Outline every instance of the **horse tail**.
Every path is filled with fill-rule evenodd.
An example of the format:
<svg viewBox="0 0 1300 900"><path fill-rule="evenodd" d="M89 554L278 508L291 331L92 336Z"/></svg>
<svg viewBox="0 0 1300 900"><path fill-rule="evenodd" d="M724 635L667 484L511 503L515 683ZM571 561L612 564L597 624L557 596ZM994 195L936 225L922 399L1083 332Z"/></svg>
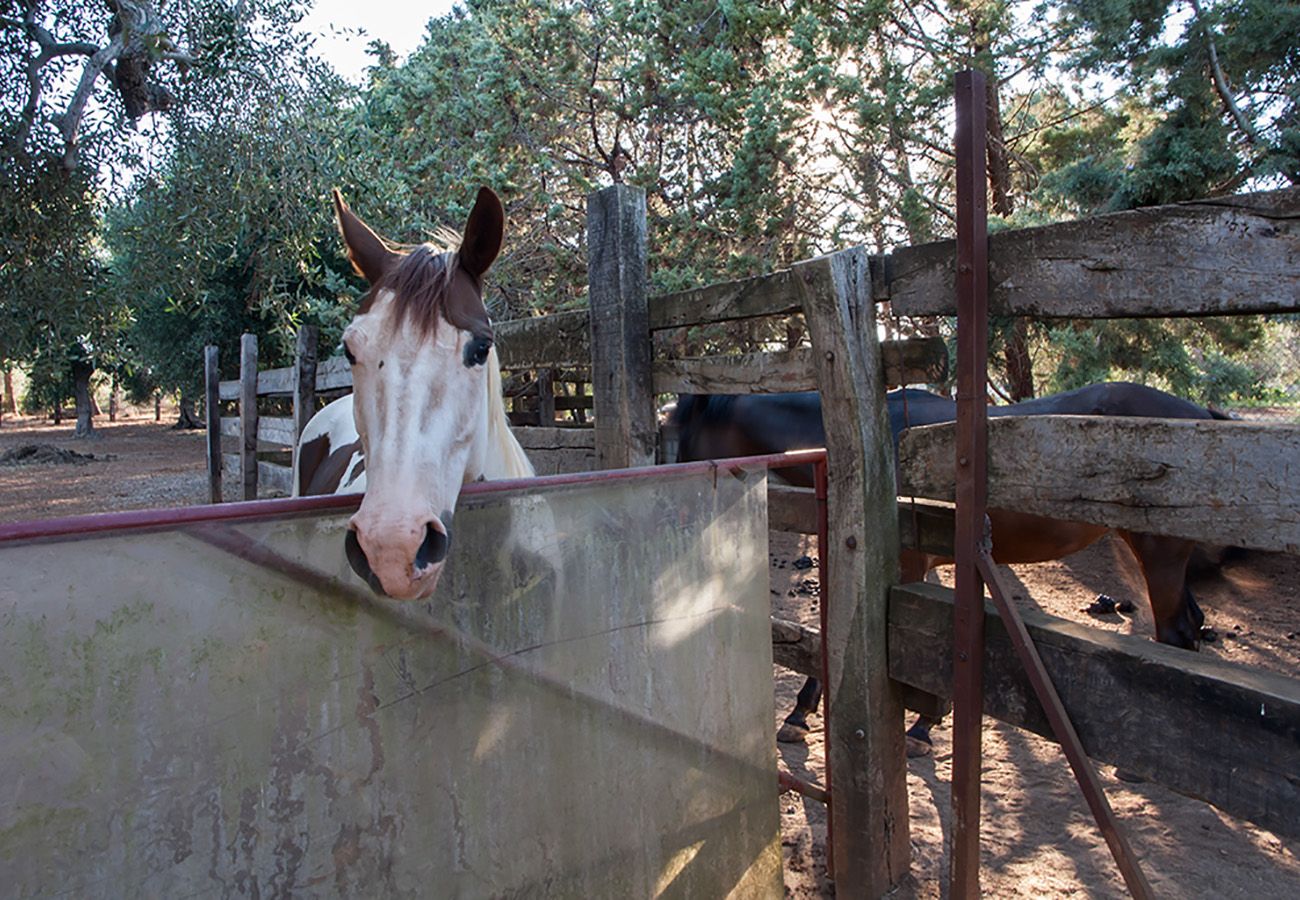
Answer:
<svg viewBox="0 0 1300 900"><path fill-rule="evenodd" d="M534 467L511 429L504 402L499 359L496 348L491 347L486 363L488 374L487 392L489 443L499 469L498 478L522 478L535 476Z"/></svg>

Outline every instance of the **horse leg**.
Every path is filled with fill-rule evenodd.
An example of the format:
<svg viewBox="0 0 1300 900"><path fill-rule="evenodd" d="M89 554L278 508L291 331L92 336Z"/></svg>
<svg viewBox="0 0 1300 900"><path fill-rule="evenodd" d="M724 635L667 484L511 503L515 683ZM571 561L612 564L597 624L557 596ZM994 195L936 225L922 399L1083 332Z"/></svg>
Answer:
<svg viewBox="0 0 1300 900"><path fill-rule="evenodd" d="M1143 571L1156 630L1156 638L1159 642L1194 650L1199 646L1204 615L1187 585L1187 565L1195 543L1184 539L1130 532L1119 529L1119 534L1132 550Z"/></svg>
<svg viewBox="0 0 1300 900"><path fill-rule="evenodd" d="M804 743L810 729L807 722L807 715L816 711L822 692L820 683L817 678L809 677L797 695L795 707L785 719L777 735L777 741L784 743Z"/></svg>

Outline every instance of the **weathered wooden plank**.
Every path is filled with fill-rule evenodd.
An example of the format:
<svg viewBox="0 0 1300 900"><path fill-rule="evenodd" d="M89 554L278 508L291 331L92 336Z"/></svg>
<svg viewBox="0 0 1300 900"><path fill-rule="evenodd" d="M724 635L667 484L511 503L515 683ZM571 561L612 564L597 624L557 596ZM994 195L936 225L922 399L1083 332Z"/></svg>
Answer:
<svg viewBox="0 0 1300 900"><path fill-rule="evenodd" d="M884 341L880 343L884 369L884 381L887 388L913 384L931 384L945 381L948 375L949 359L947 344L942 337L930 337Z"/></svg>
<svg viewBox="0 0 1300 900"><path fill-rule="evenodd" d="M953 554L954 528L954 506L946 503L902 497L898 499L897 514L901 546L933 555L951 558ZM768 489L769 527L775 531L805 534L817 534L817 512L815 495L812 489L770 483Z"/></svg>
<svg viewBox="0 0 1300 900"><path fill-rule="evenodd" d="M783 270L769 274L736 281L719 283L685 291L652 297L649 302L649 326L652 330L729 321L759 316L797 313L802 310L800 294L791 270Z"/></svg>
<svg viewBox="0 0 1300 900"><path fill-rule="evenodd" d="M817 384L811 349L798 348L793 350L656 361L652 364L654 393L735 394L774 393L813 390Z"/></svg>
<svg viewBox="0 0 1300 900"><path fill-rule="evenodd" d="M219 401L219 366L218 347L211 345L204 347L206 446L208 481L208 499L210 503L218 503L222 502L221 423Z"/></svg>
<svg viewBox="0 0 1300 900"><path fill-rule="evenodd" d="M658 393L733 394L779 393L816 390L817 376L811 348L797 348L789 350L655 361L652 366L654 390ZM948 349L941 337L881 342L885 386L941 382L947 377Z"/></svg>
<svg viewBox="0 0 1300 900"><path fill-rule="evenodd" d="M769 527L772 531L807 534L817 534L818 528L817 500L813 489L795 487L778 484L769 480L768 491L768 505Z"/></svg>
<svg viewBox="0 0 1300 900"><path fill-rule="evenodd" d="M647 388L652 384L649 328L647 322L646 287L647 233L644 190L618 183L588 196L588 265L592 378L597 452L601 469L649 465L654 463L657 429L652 394Z"/></svg>
<svg viewBox="0 0 1300 900"><path fill-rule="evenodd" d="M954 558L955 508L949 504L900 496L898 503L898 518L900 533L900 542L903 547L931 555L949 558Z"/></svg>
<svg viewBox="0 0 1300 900"><path fill-rule="evenodd" d="M599 468L595 446L595 430L590 428L575 428L524 426L517 426L512 429L538 475L561 474L591 471Z"/></svg>
<svg viewBox="0 0 1300 900"><path fill-rule="evenodd" d="M257 335L244 333L241 337L239 414L240 422L241 461L240 468L243 500L253 500L257 498L258 473L256 463L258 428L258 382Z"/></svg>
<svg viewBox="0 0 1300 900"><path fill-rule="evenodd" d="M277 492L287 495L291 493L292 485L292 471L290 467L259 460L257 464L259 490L266 492ZM241 471L240 454L222 454L223 474L233 479L239 479Z"/></svg>
<svg viewBox="0 0 1300 900"><path fill-rule="evenodd" d="M495 344L503 369L531 369L549 367L583 367L591 365L589 315L587 310L576 310L523 319L494 323Z"/></svg>
<svg viewBox="0 0 1300 900"><path fill-rule="evenodd" d="M1300 427L1236 422L1081 416L996 417L989 422L989 504L993 507L1221 544L1300 553ZM940 499L952 499L953 425L943 424L904 431L900 445L902 491Z"/></svg>
<svg viewBox="0 0 1300 900"><path fill-rule="evenodd" d="M260 416L258 420L258 443L289 447L293 446L296 441L294 418L282 417ZM243 434L240 417L221 417L220 422L220 433L225 436L239 438Z"/></svg>
<svg viewBox="0 0 1300 900"><path fill-rule="evenodd" d="M822 573L828 596L826 688L829 708L828 770L833 772L831 818L836 891L852 897L885 895L907 875L910 850L901 694L897 684L888 678L885 629L889 588L898 580L899 549L891 433L886 409L881 353L877 338L867 254L859 248L800 263L795 270L814 347L827 436L829 484L827 572Z"/></svg>
<svg viewBox="0 0 1300 900"><path fill-rule="evenodd" d="M319 362L316 371L316 392L323 392L347 389L351 389L352 385L351 368L345 357L338 356Z"/></svg>
<svg viewBox="0 0 1300 900"><path fill-rule="evenodd" d="M989 313L1072 317L1187 316L1300 310L1300 187L1211 199L1122 212L1037 228L1000 232L989 237ZM898 250L889 263L891 309L902 315L949 315L954 313L955 242L944 241Z"/></svg>
<svg viewBox="0 0 1300 900"><path fill-rule="evenodd" d="M1090 757L1125 769L1292 838L1300 837L1300 681L1130 636L1100 630L1023 609L1022 615ZM891 596L888 633L890 676L929 693L951 696L952 592L936 585L916 584L893 588ZM986 714L1051 739L1051 728L1010 645L1005 628L990 603L985 611L984 703Z"/></svg>
<svg viewBox="0 0 1300 900"><path fill-rule="evenodd" d="M595 450L595 431L590 428L576 428L521 426L513 429L515 436L525 450L542 449L582 449Z"/></svg>
<svg viewBox="0 0 1300 900"><path fill-rule="evenodd" d="M821 678L821 652L819 631L789 620L773 617L771 621L774 662L790 670L809 677Z"/></svg>

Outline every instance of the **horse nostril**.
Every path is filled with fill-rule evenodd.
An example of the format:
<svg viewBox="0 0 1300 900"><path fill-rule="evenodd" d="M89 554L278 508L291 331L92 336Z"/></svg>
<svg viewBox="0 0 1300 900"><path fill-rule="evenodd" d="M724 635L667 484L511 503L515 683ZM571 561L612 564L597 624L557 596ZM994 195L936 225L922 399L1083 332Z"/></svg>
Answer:
<svg viewBox="0 0 1300 900"><path fill-rule="evenodd" d="M366 582L376 594L383 595L382 584L372 570L361 546L355 530L349 529L345 537L345 554L354 572Z"/></svg>
<svg viewBox="0 0 1300 900"><path fill-rule="evenodd" d="M415 559L415 566L418 571L431 565L440 563L446 558L449 548L450 540L449 535L436 528L431 523L426 525L426 536L418 550Z"/></svg>

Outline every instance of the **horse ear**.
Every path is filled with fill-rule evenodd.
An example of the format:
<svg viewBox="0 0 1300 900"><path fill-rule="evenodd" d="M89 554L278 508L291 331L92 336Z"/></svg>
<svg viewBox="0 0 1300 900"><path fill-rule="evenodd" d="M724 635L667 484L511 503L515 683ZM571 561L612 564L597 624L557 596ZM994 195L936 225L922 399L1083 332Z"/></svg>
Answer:
<svg viewBox="0 0 1300 900"><path fill-rule="evenodd" d="M356 272L372 284L378 281L400 255L392 250L358 217L348 207L338 189L334 189L332 194L338 227L345 243L348 257Z"/></svg>
<svg viewBox="0 0 1300 900"><path fill-rule="evenodd" d="M478 193L475 204L468 219L459 251L460 265L474 278L481 278L498 256L503 238L505 215L501 201L491 189L482 186Z"/></svg>

